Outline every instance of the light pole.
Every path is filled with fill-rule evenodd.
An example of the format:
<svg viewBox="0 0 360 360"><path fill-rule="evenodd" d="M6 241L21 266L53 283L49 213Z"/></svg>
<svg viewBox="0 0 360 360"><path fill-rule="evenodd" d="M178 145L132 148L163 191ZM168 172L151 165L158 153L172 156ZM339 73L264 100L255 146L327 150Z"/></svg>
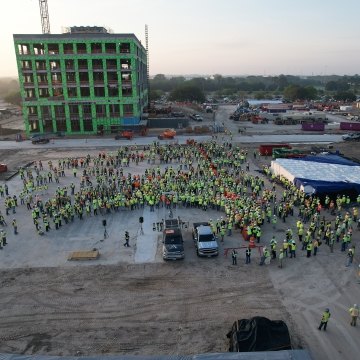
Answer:
<svg viewBox="0 0 360 360"><path fill-rule="evenodd" d="M216 133L216 110L214 110L213 113L213 132Z"/></svg>

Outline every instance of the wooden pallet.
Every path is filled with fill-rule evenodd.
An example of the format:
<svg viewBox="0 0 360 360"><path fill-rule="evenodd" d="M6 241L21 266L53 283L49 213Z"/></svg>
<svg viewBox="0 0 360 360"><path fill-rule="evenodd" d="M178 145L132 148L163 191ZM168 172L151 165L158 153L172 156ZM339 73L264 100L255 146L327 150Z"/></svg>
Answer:
<svg viewBox="0 0 360 360"><path fill-rule="evenodd" d="M69 261L76 260L80 261L83 260L95 260L99 258L100 254L98 250L92 250L90 251L77 251L70 253L69 257L68 258Z"/></svg>

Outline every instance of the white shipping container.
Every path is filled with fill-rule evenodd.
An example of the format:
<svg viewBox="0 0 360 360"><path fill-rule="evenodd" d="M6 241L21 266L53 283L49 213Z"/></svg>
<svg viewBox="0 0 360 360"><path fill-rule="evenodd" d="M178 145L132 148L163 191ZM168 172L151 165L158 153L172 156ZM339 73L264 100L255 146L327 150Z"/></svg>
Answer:
<svg viewBox="0 0 360 360"><path fill-rule="evenodd" d="M340 106L340 111L344 111L347 112L352 110L352 106L346 105L342 106Z"/></svg>

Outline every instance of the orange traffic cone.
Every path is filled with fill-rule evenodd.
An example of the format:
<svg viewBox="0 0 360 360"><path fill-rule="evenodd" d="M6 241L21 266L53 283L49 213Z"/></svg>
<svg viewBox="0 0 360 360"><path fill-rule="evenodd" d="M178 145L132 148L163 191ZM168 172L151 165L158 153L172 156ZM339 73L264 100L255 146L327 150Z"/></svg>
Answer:
<svg viewBox="0 0 360 360"><path fill-rule="evenodd" d="M249 242L249 246L250 248L254 248L256 247L255 244L255 237L252 235L250 238Z"/></svg>

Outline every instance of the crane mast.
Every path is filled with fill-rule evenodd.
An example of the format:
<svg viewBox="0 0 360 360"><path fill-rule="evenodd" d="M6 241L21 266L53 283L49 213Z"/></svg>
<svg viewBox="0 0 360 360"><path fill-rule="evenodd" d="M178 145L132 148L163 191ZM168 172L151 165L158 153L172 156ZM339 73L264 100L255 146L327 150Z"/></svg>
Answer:
<svg viewBox="0 0 360 360"><path fill-rule="evenodd" d="M50 24L49 17L47 0L39 0L40 14L41 17L42 31L43 34L50 34Z"/></svg>
<svg viewBox="0 0 360 360"><path fill-rule="evenodd" d="M146 51L147 69L147 79L148 95L148 99L150 99L149 94L150 90L149 71L149 43L148 30L148 26L146 23L145 28L145 47ZM150 105L150 102L147 104Z"/></svg>

